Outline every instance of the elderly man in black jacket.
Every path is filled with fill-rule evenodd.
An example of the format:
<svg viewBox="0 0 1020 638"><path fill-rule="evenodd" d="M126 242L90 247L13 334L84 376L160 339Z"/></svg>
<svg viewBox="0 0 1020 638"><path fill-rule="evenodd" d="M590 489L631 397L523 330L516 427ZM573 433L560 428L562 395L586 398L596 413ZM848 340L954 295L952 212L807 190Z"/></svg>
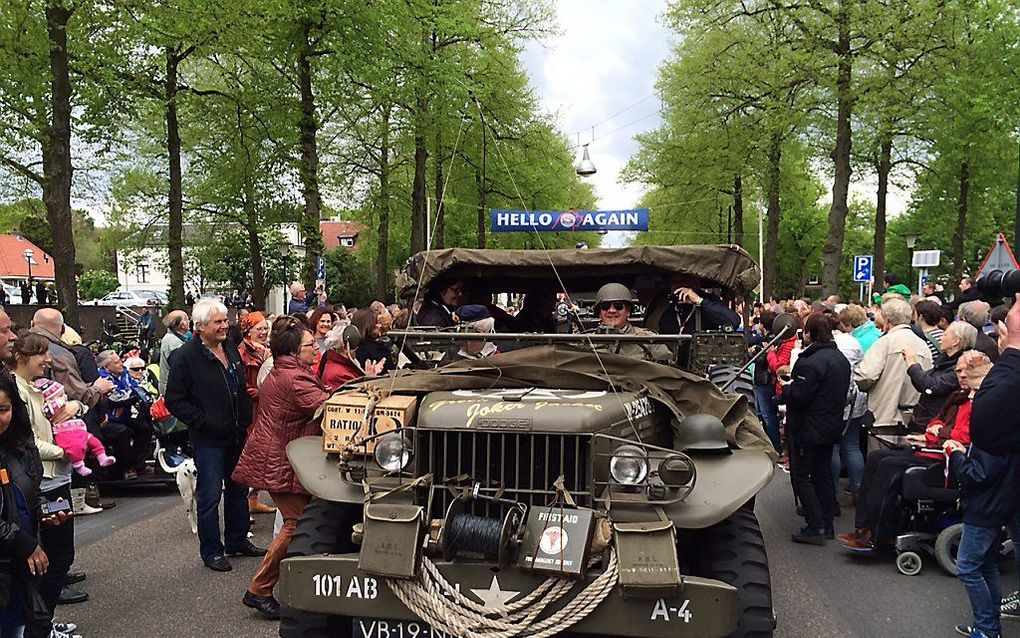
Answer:
<svg viewBox="0 0 1020 638"><path fill-rule="evenodd" d="M252 417L251 399L246 389L244 368L237 350L225 344L228 329L227 310L218 300L202 300L195 304L191 318L199 336L175 351L168 379L165 399L168 410L179 420L188 424L198 476L196 494L200 555L205 565L215 571L229 571L233 568L225 556L263 556L267 550L255 546L247 539L248 515L247 488L233 481L231 477L241 452ZM224 504L224 535L221 541L218 512L221 490Z"/></svg>
<svg viewBox="0 0 1020 638"><path fill-rule="evenodd" d="M794 490L802 504L807 526L791 537L794 542L820 545L834 537L833 519L836 509L834 481L831 468L832 446L841 440L844 423L843 418L851 377L850 363L835 345L830 319L822 313L812 313L805 323L804 336L807 346L797 360L792 372L792 380L784 386L782 397L788 408L788 431L791 448L790 472Z"/></svg>

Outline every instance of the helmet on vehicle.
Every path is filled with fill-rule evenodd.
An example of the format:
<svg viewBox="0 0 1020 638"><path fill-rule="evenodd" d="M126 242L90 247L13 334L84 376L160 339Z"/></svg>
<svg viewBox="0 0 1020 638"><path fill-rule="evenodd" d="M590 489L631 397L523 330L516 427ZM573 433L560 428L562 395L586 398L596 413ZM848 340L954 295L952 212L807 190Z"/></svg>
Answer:
<svg viewBox="0 0 1020 638"><path fill-rule="evenodd" d="M714 416L702 413L698 413L687 417L679 424L674 445L679 450L685 452L700 452L731 453L726 437L725 427L721 420Z"/></svg>
<svg viewBox="0 0 1020 638"><path fill-rule="evenodd" d="M629 288L619 283L607 283L600 288L597 293L595 299L595 305L597 306L603 302L608 301L623 301L628 304L632 304L632 295Z"/></svg>

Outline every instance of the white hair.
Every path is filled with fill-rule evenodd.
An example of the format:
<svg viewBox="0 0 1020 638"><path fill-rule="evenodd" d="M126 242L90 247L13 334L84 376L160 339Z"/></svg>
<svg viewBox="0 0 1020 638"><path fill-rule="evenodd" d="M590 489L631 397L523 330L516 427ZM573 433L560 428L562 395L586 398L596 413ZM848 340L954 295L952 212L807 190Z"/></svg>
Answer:
<svg viewBox="0 0 1020 638"><path fill-rule="evenodd" d="M945 333L951 333L960 340L960 351L967 350L974 348L976 344L978 333L978 329L966 321L958 320L950 324Z"/></svg>
<svg viewBox="0 0 1020 638"><path fill-rule="evenodd" d="M145 367L145 362L142 358L138 357L130 357L124 361L124 365L128 368L137 367Z"/></svg>
<svg viewBox="0 0 1020 638"><path fill-rule="evenodd" d="M495 320L492 316L487 318L478 320L473 322L468 322L461 324L461 330L472 330L479 333L490 333L494 332L494 326Z"/></svg>
<svg viewBox="0 0 1020 638"><path fill-rule="evenodd" d="M116 352L108 349L100 352L96 357L96 363L99 368L104 368L112 362L114 358L118 356Z"/></svg>
<svg viewBox="0 0 1020 638"><path fill-rule="evenodd" d="M191 321L196 327L207 324L213 319L215 315L221 313L225 316L227 313L227 308L220 301L213 299L204 299L197 302L192 309Z"/></svg>
<svg viewBox="0 0 1020 638"><path fill-rule="evenodd" d="M977 328L985 326L990 320L989 306L985 301L976 300L961 304L958 309L958 318L968 323Z"/></svg>
<svg viewBox="0 0 1020 638"><path fill-rule="evenodd" d="M909 303L901 298L891 298L883 301L881 307L881 311L886 323L893 326L910 324L913 315L913 311Z"/></svg>

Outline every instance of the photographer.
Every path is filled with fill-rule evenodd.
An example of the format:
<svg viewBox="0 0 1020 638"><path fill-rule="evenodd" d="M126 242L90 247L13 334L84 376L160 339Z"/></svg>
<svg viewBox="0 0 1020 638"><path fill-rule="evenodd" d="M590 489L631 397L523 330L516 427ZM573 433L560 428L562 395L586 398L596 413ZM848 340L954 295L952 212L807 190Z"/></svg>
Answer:
<svg viewBox="0 0 1020 638"><path fill-rule="evenodd" d="M697 278L688 276L676 276L669 281L673 292L667 297L671 306L661 317L658 324L659 334L692 334L698 331L735 331L741 326L741 318L737 313L728 307L720 297L698 288L699 282Z"/></svg>

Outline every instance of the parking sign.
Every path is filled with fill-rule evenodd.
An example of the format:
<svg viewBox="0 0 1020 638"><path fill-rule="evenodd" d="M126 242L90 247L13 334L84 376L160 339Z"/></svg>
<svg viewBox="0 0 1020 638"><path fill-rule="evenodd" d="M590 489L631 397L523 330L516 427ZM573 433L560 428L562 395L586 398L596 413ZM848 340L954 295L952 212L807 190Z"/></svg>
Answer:
<svg viewBox="0 0 1020 638"><path fill-rule="evenodd" d="M873 255L859 255L854 257L853 266L853 281L859 283L866 283L871 282L873 266Z"/></svg>

